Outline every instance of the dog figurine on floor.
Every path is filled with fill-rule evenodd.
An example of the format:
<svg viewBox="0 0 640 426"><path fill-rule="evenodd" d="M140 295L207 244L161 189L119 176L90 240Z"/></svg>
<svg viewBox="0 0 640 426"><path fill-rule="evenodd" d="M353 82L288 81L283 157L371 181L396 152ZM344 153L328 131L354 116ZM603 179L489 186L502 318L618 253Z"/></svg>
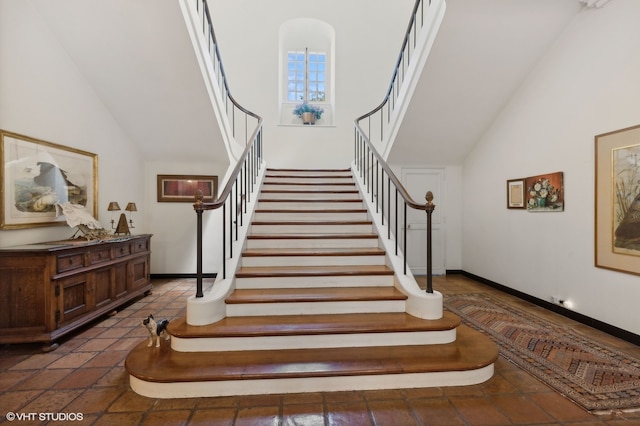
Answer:
<svg viewBox="0 0 640 426"><path fill-rule="evenodd" d="M166 328L170 321L166 319L161 319L156 322L152 314L145 318L142 322L142 324L146 329L149 335L149 341L147 346L149 347L153 346L154 337L156 341L155 347L160 347L160 341L161 337L165 337L165 341L170 339L170 335L167 333Z"/></svg>

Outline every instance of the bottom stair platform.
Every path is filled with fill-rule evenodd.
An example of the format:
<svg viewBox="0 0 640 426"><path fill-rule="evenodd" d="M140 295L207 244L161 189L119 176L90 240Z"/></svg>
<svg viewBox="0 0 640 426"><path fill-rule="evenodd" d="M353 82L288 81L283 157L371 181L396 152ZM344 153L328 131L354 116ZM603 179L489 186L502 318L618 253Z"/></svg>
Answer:
<svg viewBox="0 0 640 426"><path fill-rule="evenodd" d="M436 345L384 346L373 347L209 352L179 352L172 350L169 343L163 341L161 348L147 347L147 340L135 347L127 357L125 365L129 374L132 390L144 396L158 398L203 397L242 395L407 388L470 385L486 381L493 376L493 365L498 355L497 346L486 336L464 325L457 327L456 342Z"/></svg>

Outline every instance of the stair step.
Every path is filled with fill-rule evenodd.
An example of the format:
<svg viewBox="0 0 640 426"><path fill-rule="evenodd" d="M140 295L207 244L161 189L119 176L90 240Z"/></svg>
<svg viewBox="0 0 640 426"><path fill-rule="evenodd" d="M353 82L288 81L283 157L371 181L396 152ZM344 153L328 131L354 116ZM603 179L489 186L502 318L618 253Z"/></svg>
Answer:
<svg viewBox="0 0 640 426"><path fill-rule="evenodd" d="M326 248L285 248L245 249L242 255L242 265L246 267L309 266L368 265L384 265L386 260L385 251L377 247L371 248L349 248L342 249Z"/></svg>
<svg viewBox="0 0 640 426"><path fill-rule="evenodd" d="M340 219L341 220L368 220L368 211L365 209L297 209L293 208L281 209L264 209L260 208L255 210L254 220L259 221L266 221L275 219L286 220L311 221L332 220Z"/></svg>
<svg viewBox="0 0 640 426"><path fill-rule="evenodd" d="M240 395L378 389L391 389L401 387L426 387L443 386L451 383L464 384L480 383L491 377L498 354L497 346L482 334L462 325L458 329L456 342L450 344L370 347L365 350L361 348L341 348L243 351L223 352L180 352L172 350L167 343L158 348L148 348L143 341L131 351L125 362L125 368L131 376L131 385L134 391L142 395L155 398Z"/></svg>
<svg viewBox="0 0 640 426"><path fill-rule="evenodd" d="M356 266L335 266L333 267L259 267L253 268L241 267L236 274L236 278L255 278L274 277L278 278L293 277L302 278L340 276L352 276L356 277L369 276L394 276L393 270L386 266L368 266L364 267Z"/></svg>
<svg viewBox="0 0 640 426"><path fill-rule="evenodd" d="M227 317L213 324L204 326L189 326L184 318L179 318L170 322L168 330L172 337L172 348L183 352L206 351L218 352L223 351L279 349L323 348L332 347L360 347L402 345L417 345L449 343L455 340L456 334L455 328L460 325L460 318L446 311L442 319L424 320L402 312L396 313L342 314L336 315L293 315L271 316Z"/></svg>
<svg viewBox="0 0 640 426"><path fill-rule="evenodd" d="M291 220L287 221L253 221L251 225L251 234L277 233L296 234L312 233L310 234L325 233L337 234L340 233L369 233L373 232L373 225L371 221L367 220L361 221L337 220L315 221L308 221Z"/></svg>
<svg viewBox="0 0 640 426"><path fill-rule="evenodd" d="M274 199L284 199L297 201L302 200L322 201L339 199L344 200L355 200L359 193L357 190L349 190L345 189L339 190L288 190L275 190L263 189L261 192L261 198ZM359 198L358 201L362 202Z"/></svg>
<svg viewBox="0 0 640 426"><path fill-rule="evenodd" d="M274 199L270 199L260 198L257 205L257 209L275 210L280 209L289 209L301 211L308 210L313 210L332 209L336 210L347 209L362 209L363 205L363 201L360 199L343 199L339 200L331 199Z"/></svg>
<svg viewBox="0 0 640 426"><path fill-rule="evenodd" d="M229 296L225 300L227 304L281 303L316 302L358 302L367 301L406 300L408 297L393 287L361 287L359 288L309 288L287 289L237 289Z"/></svg>

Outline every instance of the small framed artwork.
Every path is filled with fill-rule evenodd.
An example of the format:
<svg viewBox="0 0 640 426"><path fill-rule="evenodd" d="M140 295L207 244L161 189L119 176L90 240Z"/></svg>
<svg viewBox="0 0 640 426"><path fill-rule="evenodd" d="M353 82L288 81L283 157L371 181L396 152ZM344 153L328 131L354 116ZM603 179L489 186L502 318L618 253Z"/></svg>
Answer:
<svg viewBox="0 0 640 426"><path fill-rule="evenodd" d="M595 136L595 266L633 274L640 275L640 125Z"/></svg>
<svg viewBox="0 0 640 426"><path fill-rule="evenodd" d="M15 229L59 225L66 225L65 217L57 214L56 208L58 204L70 203L76 205L81 205L96 219L98 215L97 178L98 159L96 154L6 131L0 129L0 229Z"/></svg>
<svg viewBox="0 0 640 426"><path fill-rule="evenodd" d="M526 178L526 196L527 210L531 212L562 212L564 208L563 172L555 172Z"/></svg>
<svg viewBox="0 0 640 426"><path fill-rule="evenodd" d="M199 189L204 195L203 202L212 202L217 194L217 186L218 176L193 175L157 175L157 202L185 202L194 203L196 193Z"/></svg>
<svg viewBox="0 0 640 426"><path fill-rule="evenodd" d="M524 190L525 186L525 181L524 177L519 179L512 179L507 181L507 208L512 209L526 209Z"/></svg>

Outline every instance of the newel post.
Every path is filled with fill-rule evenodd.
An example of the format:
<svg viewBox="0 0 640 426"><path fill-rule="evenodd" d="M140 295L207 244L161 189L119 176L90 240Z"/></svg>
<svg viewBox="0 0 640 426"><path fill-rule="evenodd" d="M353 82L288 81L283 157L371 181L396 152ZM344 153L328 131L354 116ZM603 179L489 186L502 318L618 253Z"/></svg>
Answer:
<svg viewBox="0 0 640 426"><path fill-rule="evenodd" d="M203 196L204 198L202 191L198 190L195 195L195 202L193 206L197 216L197 254L196 252L197 260L197 270L196 274L197 284L196 298L200 298L203 297L203 277L202 252L203 248L202 235Z"/></svg>
<svg viewBox="0 0 640 426"><path fill-rule="evenodd" d="M428 191L425 197L426 201L427 201L425 209L427 216L427 274L427 282L426 293L433 293L432 274L432 214L435 208L435 204L433 204L433 193L430 191Z"/></svg>

